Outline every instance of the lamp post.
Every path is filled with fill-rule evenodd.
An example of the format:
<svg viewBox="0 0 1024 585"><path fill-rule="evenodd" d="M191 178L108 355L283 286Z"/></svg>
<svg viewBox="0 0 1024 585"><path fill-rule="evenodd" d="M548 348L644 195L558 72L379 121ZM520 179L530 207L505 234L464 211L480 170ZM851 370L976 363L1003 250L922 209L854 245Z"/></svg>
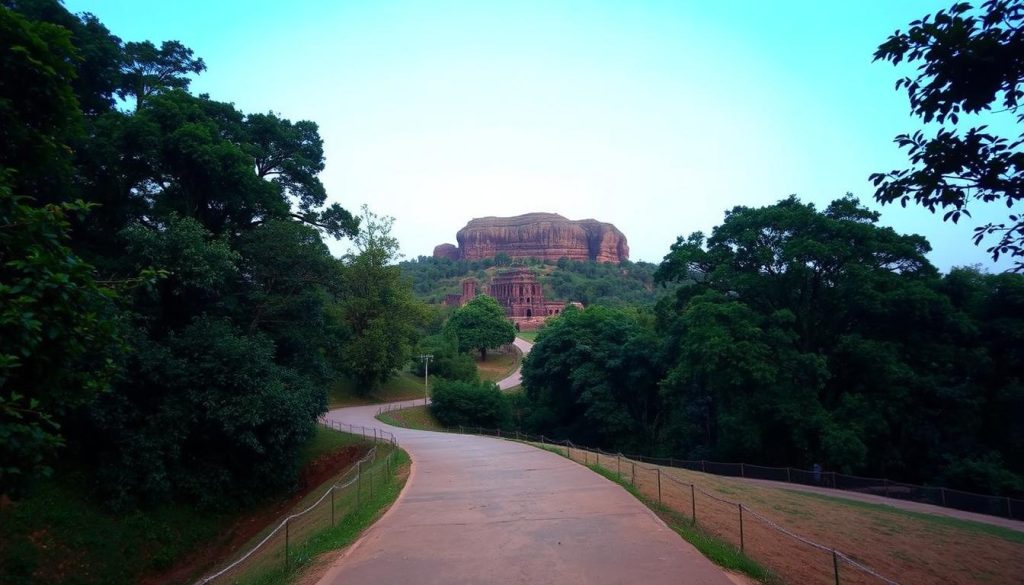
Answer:
<svg viewBox="0 0 1024 585"><path fill-rule="evenodd" d="M429 393L429 366L430 360L434 357L430 354L422 354L418 357L425 363L425 397L424 402L425 406L427 405Z"/></svg>

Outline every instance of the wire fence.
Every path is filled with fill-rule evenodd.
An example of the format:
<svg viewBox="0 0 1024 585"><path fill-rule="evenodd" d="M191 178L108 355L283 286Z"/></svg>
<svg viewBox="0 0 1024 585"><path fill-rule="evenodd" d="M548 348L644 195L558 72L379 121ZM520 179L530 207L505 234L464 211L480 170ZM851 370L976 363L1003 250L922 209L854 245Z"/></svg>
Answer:
<svg viewBox="0 0 1024 585"><path fill-rule="evenodd" d="M374 446L358 461L338 476L328 485L309 494L299 505L302 509L286 516L277 524L254 537L252 545L247 547L245 552L213 573L198 580L195 585L213 583L235 583L253 581L266 573L286 571L310 558L314 541L329 530L342 523L349 521L354 513L358 512L363 502L371 499L393 479L392 472L399 443L392 433L380 429L357 426L321 419L321 424L332 429L361 436L373 442Z"/></svg>
<svg viewBox="0 0 1024 585"><path fill-rule="evenodd" d="M536 443L559 453L578 463L599 468L617 476L646 498L688 519L696 527L736 547L740 552L757 561L786 581L791 583L879 584L898 585L897 581L877 571L843 551L797 534L744 503L727 499L703 489L699 485L673 477L669 469L648 464L626 455L578 446L569 441L558 441L542 436L477 427L459 427L458 432Z"/></svg>
<svg viewBox="0 0 1024 585"><path fill-rule="evenodd" d="M888 479L857 476L830 471L819 471L790 467L772 467L743 463L727 463L702 460L689 460L630 455L636 459L647 462L725 476L767 480L821 487L923 503L983 514L1013 519L1024 519L1024 500L1010 497L981 494L943 487L926 486L894 481Z"/></svg>

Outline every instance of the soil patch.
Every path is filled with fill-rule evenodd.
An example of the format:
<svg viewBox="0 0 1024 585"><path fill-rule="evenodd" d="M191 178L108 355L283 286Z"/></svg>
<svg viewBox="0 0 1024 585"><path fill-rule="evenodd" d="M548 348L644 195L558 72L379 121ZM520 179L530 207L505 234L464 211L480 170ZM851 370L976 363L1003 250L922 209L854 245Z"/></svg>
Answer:
<svg viewBox="0 0 1024 585"><path fill-rule="evenodd" d="M271 502L241 516L215 540L202 547L167 571L159 574L144 576L139 583L143 585L172 585L191 582L236 551L264 529L278 520L312 491L356 462L368 451L369 447L362 445L347 445L318 457L304 466L300 473L297 489L285 499Z"/></svg>

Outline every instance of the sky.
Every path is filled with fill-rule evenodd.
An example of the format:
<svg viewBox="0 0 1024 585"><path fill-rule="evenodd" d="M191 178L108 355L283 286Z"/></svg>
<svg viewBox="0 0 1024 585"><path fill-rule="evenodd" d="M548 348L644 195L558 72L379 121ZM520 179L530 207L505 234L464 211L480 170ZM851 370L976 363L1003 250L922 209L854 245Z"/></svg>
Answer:
<svg viewBox="0 0 1024 585"><path fill-rule="evenodd" d="M979 263L994 271L1004 269L971 242L972 226L1006 217L1000 206L973 208L975 217L953 225L919 207L880 206L873 201L870 173L906 167L906 156L891 141L897 134L920 127L894 82L911 71L872 61L873 52L886 37L921 16L948 7L950 0L785 1L625 1L397 2L184 0L154 3L131 0L65 0L68 10L91 12L125 41L178 39L206 61L208 70L193 82L192 91L235 104L242 112L275 112L288 119L318 122L328 163L322 177L330 197L355 213L365 202L373 213L396 217L394 232L407 258L431 254L435 245L450 241L471 218L547 212L614 223L628 238L632 259L659 263L677 237L699 230L709 234L733 205L764 206L792 194L821 206L849 192L883 214L881 224L927 237L934 250L928 257L941 269ZM348 243L331 244L341 254Z"/></svg>

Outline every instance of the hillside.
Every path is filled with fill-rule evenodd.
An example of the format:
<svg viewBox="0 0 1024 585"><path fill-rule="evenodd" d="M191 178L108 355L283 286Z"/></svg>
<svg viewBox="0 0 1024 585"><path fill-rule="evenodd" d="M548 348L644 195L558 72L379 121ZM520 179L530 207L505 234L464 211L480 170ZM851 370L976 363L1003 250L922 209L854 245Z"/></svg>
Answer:
<svg viewBox="0 0 1024 585"><path fill-rule="evenodd" d="M556 262L544 262L534 259L527 260L525 264L534 270L544 288L545 298L553 300L578 301L587 306L597 305L614 307L635 306L651 306L662 296L671 290L654 284L653 275L658 265L644 262L622 262L617 264L570 260L563 258ZM500 254L498 257L479 260L455 260L422 256L399 264L403 275L412 281L414 295L420 300L429 303L442 303L446 295L461 292L461 281L467 278L475 278L482 286L481 291L498 271L509 265L511 261Z"/></svg>

